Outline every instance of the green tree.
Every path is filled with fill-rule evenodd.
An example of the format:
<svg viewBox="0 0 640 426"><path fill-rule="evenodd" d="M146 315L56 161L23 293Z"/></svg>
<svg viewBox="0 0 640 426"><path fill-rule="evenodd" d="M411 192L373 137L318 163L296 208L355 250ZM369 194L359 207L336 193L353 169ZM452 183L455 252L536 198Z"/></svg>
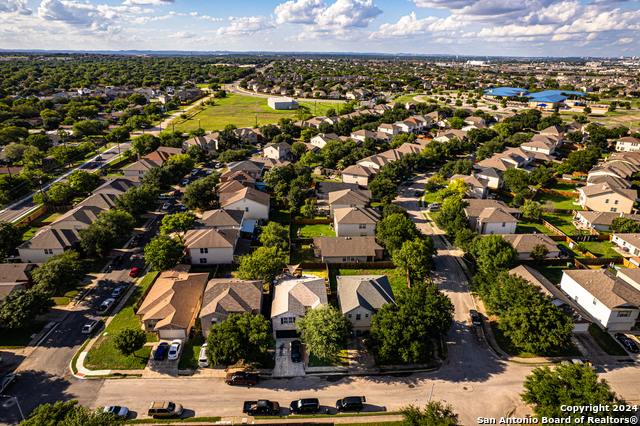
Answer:
<svg viewBox="0 0 640 426"><path fill-rule="evenodd" d="M27 150L28 146L24 144L18 143L12 143L6 147L3 151L3 157L12 162L19 162L23 160L25 150Z"/></svg>
<svg viewBox="0 0 640 426"><path fill-rule="evenodd" d="M241 161L250 155L249 150L245 149L238 149L234 150L228 150L223 152L218 156L218 160L223 163L228 163L236 161Z"/></svg>
<svg viewBox="0 0 640 426"><path fill-rule="evenodd" d="M63 253L55 255L48 259L38 268L34 269L31 273L32 278L35 284L34 288L53 295L58 294L64 294L65 290L75 287L85 276L85 261L81 259L79 253L73 250L68 250ZM22 260L25 261L29 262L28 258Z"/></svg>
<svg viewBox="0 0 640 426"><path fill-rule="evenodd" d="M156 167L152 168L145 173L141 180L141 185L147 185L155 187L161 189L165 189L169 187L175 181L175 177L172 173L172 167ZM176 170L176 176L178 173Z"/></svg>
<svg viewBox="0 0 640 426"><path fill-rule="evenodd" d="M532 200L526 200L523 205L520 209L523 215L526 219L533 220L540 220L542 213L542 208L539 203Z"/></svg>
<svg viewBox="0 0 640 426"><path fill-rule="evenodd" d="M164 216L160 230L161 234L179 233L180 240L184 242L184 236L189 229L192 228L194 223L197 218L192 212L181 212Z"/></svg>
<svg viewBox="0 0 640 426"><path fill-rule="evenodd" d="M402 247L391 253L393 262L400 271L407 271L412 282L423 280L430 275L431 269L433 262L433 258L437 253L432 238L424 238L422 239L416 239L412 241L407 240L403 242Z"/></svg>
<svg viewBox="0 0 640 426"><path fill-rule="evenodd" d="M187 154L197 163L203 162L207 155L205 151L199 147L195 145L191 145L187 151Z"/></svg>
<svg viewBox="0 0 640 426"><path fill-rule="evenodd" d="M73 191L69 183L61 182L55 182L50 188L47 192L48 197L49 197L52 204L62 205L66 205L70 203L73 198Z"/></svg>
<svg viewBox="0 0 640 426"><path fill-rule="evenodd" d="M304 205L305 197L304 192L297 186L293 186L289 191L287 195L287 201L292 210L296 212L299 211L300 207Z"/></svg>
<svg viewBox="0 0 640 426"><path fill-rule="evenodd" d="M441 338L442 334L446 333L453 323L453 317L454 307L450 299L435 286L430 286L423 282L417 282L411 287L396 295L396 303L385 304L373 315L371 333L365 343L377 362L386 364L400 361L407 363L419 363L431 361L433 350L433 340Z"/></svg>
<svg viewBox="0 0 640 426"><path fill-rule="evenodd" d="M94 135L98 135L102 134L102 122L96 121L84 120L73 124L73 136L77 138L80 137Z"/></svg>
<svg viewBox="0 0 640 426"><path fill-rule="evenodd" d="M127 327L120 330L113 338L113 343L116 349L117 349L127 356L134 354L144 346L147 340L145 331L138 327Z"/></svg>
<svg viewBox="0 0 640 426"><path fill-rule="evenodd" d="M132 151L139 157L145 154L147 149L147 147L145 141L139 137L138 138L134 138L130 143Z"/></svg>
<svg viewBox="0 0 640 426"><path fill-rule="evenodd" d="M11 143L19 143L22 139L26 139L29 135L29 133L27 129L23 127L11 126L7 126L9 127L0 128L0 145L7 145Z"/></svg>
<svg viewBox="0 0 640 426"><path fill-rule="evenodd" d="M123 210L135 217L138 217L142 214L155 209L156 205L156 200L160 192L158 188L150 185L141 185L138 187L131 187L117 198L115 200L115 205L119 210Z"/></svg>
<svg viewBox="0 0 640 426"><path fill-rule="evenodd" d="M296 324L296 328L302 333L302 340L309 352L321 360L333 360L346 345L352 328L352 323L337 309L330 305L327 305L307 310L304 317L297 319Z"/></svg>
<svg viewBox="0 0 640 426"><path fill-rule="evenodd" d="M20 228L16 227L13 223L4 221L0 221L0 259L4 259L11 255L15 251L16 247L22 244L22 238L23 232Z"/></svg>
<svg viewBox="0 0 640 426"><path fill-rule="evenodd" d="M80 243L83 249L88 253L103 253L115 248L123 237L131 234L135 226L135 218L127 212L114 209L113 210L105 211L99 214L96 220L88 227L79 231Z"/></svg>
<svg viewBox="0 0 640 426"><path fill-rule="evenodd" d="M565 135L566 139L567 139L573 143L580 143L584 140L584 135L581 131L577 131L575 132L568 133Z"/></svg>
<svg viewBox="0 0 640 426"><path fill-rule="evenodd" d="M219 182L219 177L216 175L210 175L205 178L197 180L187 185L185 188L184 194L182 198L182 202L188 209L200 209L204 210L210 207L215 200L215 193L214 191L215 187Z"/></svg>
<svg viewBox="0 0 640 426"><path fill-rule="evenodd" d="M240 257L240 262L238 270L238 275L240 279L247 280L257 279L263 277L264 282L272 282L275 276L282 272L286 262L285 254L277 247L262 247L249 254Z"/></svg>
<svg viewBox="0 0 640 426"><path fill-rule="evenodd" d="M587 115L591 114L592 111L590 107L586 106L585 108L584 106L583 113Z"/></svg>
<svg viewBox="0 0 640 426"><path fill-rule="evenodd" d="M69 175L67 179L71 184L73 190L82 193L89 193L98 187L100 180L100 176L94 173L92 173L82 170L75 170Z"/></svg>
<svg viewBox="0 0 640 426"><path fill-rule="evenodd" d="M542 184L553 180L553 176L556 172L553 167L548 167L541 165L533 170L530 174L530 182L536 182Z"/></svg>
<svg viewBox="0 0 640 426"><path fill-rule="evenodd" d="M454 235L461 229L469 228L469 224L464 209L469 204L456 195L447 198L445 202L443 203L440 214L435 218L436 225L447 233L447 235Z"/></svg>
<svg viewBox="0 0 640 426"><path fill-rule="evenodd" d="M454 413L453 408L450 404L445 405L438 401L428 403L423 411L418 407L411 405L402 408L401 411L403 419L401 423L402 426L456 426L459 424L458 419L458 415Z"/></svg>
<svg viewBox="0 0 640 426"><path fill-rule="evenodd" d="M539 261L545 260L548 254L549 254L549 250L546 245L542 244L536 244L533 248L530 253L532 259Z"/></svg>
<svg viewBox="0 0 640 426"><path fill-rule="evenodd" d="M517 193L524 189L528 187L529 181L529 174L523 170L514 167L510 167L503 173L504 179L504 183L507 188L512 192Z"/></svg>
<svg viewBox="0 0 640 426"><path fill-rule="evenodd" d="M482 238L475 247L478 267L481 272L488 274L507 269L513 266L517 261L519 257L517 252L510 243L505 240L501 235L487 235Z"/></svg>
<svg viewBox="0 0 640 426"><path fill-rule="evenodd" d="M620 233L640 233L640 223L630 218L621 217L614 218L610 227L613 232Z"/></svg>
<svg viewBox="0 0 640 426"><path fill-rule="evenodd" d="M28 419L21 422L19 426L120 426L125 424L125 420L116 417L112 415L106 415L88 407L77 406L78 400L72 400L68 402L57 401L54 405L47 404L43 404L39 406L33 411Z"/></svg>
<svg viewBox="0 0 640 426"><path fill-rule="evenodd" d="M379 243L384 245L390 253L394 253L395 251L400 249L405 241L411 241L422 238L422 235L417 228L414 222L407 216L400 213L390 215L379 221L376 227L376 238Z"/></svg>
<svg viewBox="0 0 640 426"><path fill-rule="evenodd" d="M162 271L169 269L179 263L183 256L182 252L183 246L179 240L171 238L165 235L161 235L151 239L144 249L145 255L145 262L148 264L152 264L155 270Z"/></svg>
<svg viewBox="0 0 640 426"><path fill-rule="evenodd" d="M8 328L12 328L27 327L32 325L37 316L49 312L50 308L55 306L55 302L51 298L49 294L35 289L29 290L17 290L5 296L2 302L0 302L0 323Z"/></svg>
<svg viewBox="0 0 640 426"><path fill-rule="evenodd" d="M603 379L599 380L594 368L565 361L556 365L552 371L548 366L535 368L526 378L523 384L525 390L521 395L523 402L532 406L536 418L541 421L543 417L565 419L571 417L570 424L576 424L585 414L578 411L574 412L560 409L563 405L578 406L593 406L603 405L609 408L596 413L588 412L589 417L605 420L603 419L609 417L620 418L631 415L631 413L620 411L614 411L613 406L623 405L627 403L612 391L608 383Z"/></svg>
<svg viewBox="0 0 640 426"><path fill-rule="evenodd" d="M454 129L459 130L466 125L465 119L457 117L454 117L447 120L448 124Z"/></svg>
<svg viewBox="0 0 640 426"><path fill-rule="evenodd" d="M206 353L210 365L227 365L234 364L241 360L248 362L257 362L262 361L268 351L275 343L269 322L264 316L246 312L241 314L231 313L226 321L212 326L209 330Z"/></svg>
<svg viewBox="0 0 640 426"><path fill-rule="evenodd" d="M270 222L262 228L262 233L260 237L260 242L267 248L276 247L283 251L287 250L289 246L288 239L289 241L289 231L283 227L280 223L274 222Z"/></svg>
<svg viewBox="0 0 640 426"><path fill-rule="evenodd" d="M125 142L130 139L130 132L128 126L122 126L116 128L112 130L107 134L105 136L105 140L110 143L116 142L117 143L121 143Z"/></svg>
<svg viewBox="0 0 640 426"><path fill-rule="evenodd" d="M294 142L292 145L291 151L293 155L297 158L301 158L303 154L307 151L307 147L304 143L298 142Z"/></svg>
<svg viewBox="0 0 640 426"><path fill-rule="evenodd" d="M369 183L369 188L374 198L387 199L394 199L397 195L397 186L394 181L388 178L378 178L377 176Z"/></svg>

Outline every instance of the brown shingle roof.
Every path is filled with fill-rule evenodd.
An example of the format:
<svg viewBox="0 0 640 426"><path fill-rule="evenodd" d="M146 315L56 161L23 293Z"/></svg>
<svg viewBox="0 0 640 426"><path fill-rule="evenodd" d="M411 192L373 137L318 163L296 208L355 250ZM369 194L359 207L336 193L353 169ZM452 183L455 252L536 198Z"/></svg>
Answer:
<svg viewBox="0 0 640 426"><path fill-rule="evenodd" d="M328 198L329 204L334 204L343 205L341 204L349 205L356 204L354 205L366 204L370 202L371 198L371 192L368 190L354 190L346 189L344 190L331 192L328 194Z"/></svg>
<svg viewBox="0 0 640 426"><path fill-rule="evenodd" d="M185 247L189 249L200 248L234 248L239 233L239 229L195 229L187 231L185 235Z"/></svg>
<svg viewBox="0 0 640 426"><path fill-rule="evenodd" d="M626 305L640 306L640 292L621 279L615 276L607 270L600 269L594 270L583 270L566 270L562 272L567 275L597 299L601 303L610 309Z"/></svg>
<svg viewBox="0 0 640 426"><path fill-rule="evenodd" d="M548 248L550 253L555 252L559 252L555 241L545 234L503 234L502 237L511 244L518 253L530 253L536 245L541 244Z"/></svg>
<svg viewBox="0 0 640 426"><path fill-rule="evenodd" d="M238 280L223 279L213 279L209 281L204 294L202 309L201 308L200 317L213 313L217 313L225 315L232 313L260 311L263 289L263 285L262 280L243 281Z"/></svg>
<svg viewBox="0 0 640 426"><path fill-rule="evenodd" d="M39 230L31 239L18 246L18 249L66 249L71 247L78 241L79 237L78 231L74 229L52 229L48 227L44 227Z"/></svg>
<svg viewBox="0 0 640 426"><path fill-rule="evenodd" d="M238 210L231 210L217 209L204 212L201 219L195 221L194 226L196 227L240 227L244 216L244 211Z"/></svg>
<svg viewBox="0 0 640 426"><path fill-rule="evenodd" d="M342 208L334 210L334 218L338 224L376 224L380 219L380 214L375 210L371 208L362 208L354 207L352 208Z"/></svg>
<svg viewBox="0 0 640 426"><path fill-rule="evenodd" d="M224 207L243 199L247 198L246 199L254 201L260 204L268 206L270 201L270 197L267 193L256 190L252 188L243 188L245 189L232 193L223 193L219 195L220 206Z"/></svg>
<svg viewBox="0 0 640 426"><path fill-rule="evenodd" d="M291 312L301 317L305 315L307 308L316 308L328 303L327 291L324 278L320 278L314 275L304 275L300 278L294 277L290 275L286 275L284 280L279 280L275 287L271 311L271 317Z"/></svg>
<svg viewBox="0 0 640 426"><path fill-rule="evenodd" d="M322 257L338 257L345 256L364 257L362 256L372 257L376 255L376 250L384 250L381 246L376 243L374 237L352 237L314 237L314 246L320 249Z"/></svg>

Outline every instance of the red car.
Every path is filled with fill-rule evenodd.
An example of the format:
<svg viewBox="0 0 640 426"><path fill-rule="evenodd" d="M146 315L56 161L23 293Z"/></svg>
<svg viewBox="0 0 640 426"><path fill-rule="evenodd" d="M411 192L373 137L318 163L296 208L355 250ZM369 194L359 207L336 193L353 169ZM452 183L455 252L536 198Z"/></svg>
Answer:
<svg viewBox="0 0 640 426"><path fill-rule="evenodd" d="M142 268L136 267L134 267L130 272L129 276L132 277L137 277L141 269Z"/></svg>

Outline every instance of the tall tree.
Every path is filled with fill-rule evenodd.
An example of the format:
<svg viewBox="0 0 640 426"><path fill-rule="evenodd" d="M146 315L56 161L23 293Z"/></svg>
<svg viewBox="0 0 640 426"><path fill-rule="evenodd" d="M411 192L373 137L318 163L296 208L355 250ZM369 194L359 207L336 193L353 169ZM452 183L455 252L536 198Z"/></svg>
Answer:
<svg viewBox="0 0 640 426"><path fill-rule="evenodd" d="M50 308L55 305L49 294L38 290L33 289L29 290L17 290L7 295L0 304L0 323L8 328L28 327L32 325L37 316L49 312Z"/></svg>
<svg viewBox="0 0 640 426"><path fill-rule="evenodd" d="M151 239L151 240L144 249L145 255L145 260L147 264L152 264L155 270L162 271L169 269L179 263L183 256L182 252L183 246L180 242L165 235L161 235Z"/></svg>
<svg viewBox="0 0 640 426"><path fill-rule="evenodd" d="M67 179L71 184L73 190L82 193L89 193L97 188L100 180L100 176L96 173L92 173L82 170L75 170L69 175Z"/></svg>
<svg viewBox="0 0 640 426"><path fill-rule="evenodd" d="M194 223L197 218L192 212L181 212L178 213L167 215L162 219L162 224L159 231L163 234L179 233L180 240L184 242L184 236L187 231L192 228Z"/></svg>
<svg viewBox="0 0 640 426"><path fill-rule="evenodd" d="M150 185L141 185L138 187L131 187L117 198L115 200L116 207L127 212L133 216L138 217L142 214L155 209L156 205L156 200L160 192L158 188Z"/></svg>
<svg viewBox="0 0 640 426"><path fill-rule="evenodd" d="M435 218L436 225L447 233L447 235L455 235L457 231L470 227L464 209L469 204L454 194L453 196L448 197L442 206L440 214Z"/></svg>
<svg viewBox="0 0 640 426"><path fill-rule="evenodd" d="M215 187L219 182L219 177L216 175L210 175L205 178L196 180L186 186L182 199L182 203L189 209L201 209L203 210L209 208L215 200L215 193L214 191Z"/></svg>
<svg viewBox="0 0 640 426"><path fill-rule="evenodd" d="M640 223L630 218L619 217L614 218L610 227L612 231L619 233L636 233L640 232Z"/></svg>
<svg viewBox="0 0 640 426"><path fill-rule="evenodd" d="M423 411L418 407L411 405L402 408L401 412L403 416L403 419L401 423L402 426L456 426L459 424L458 415L454 413L453 408L450 404L445 405L438 401L428 403Z"/></svg>
<svg viewBox="0 0 640 426"><path fill-rule="evenodd" d="M524 217L531 220L539 220L542 215L542 208L539 203L532 200L526 200L523 205L520 209L522 212Z"/></svg>
<svg viewBox="0 0 640 426"><path fill-rule="evenodd" d="M240 359L250 362L262 361L269 348L275 345L274 339L269 321L263 315L256 315L246 312L241 314L231 313L225 322L211 326L207 339L207 348L205 352L211 365L228 365L237 363Z"/></svg>
<svg viewBox="0 0 640 426"><path fill-rule="evenodd" d="M516 263L519 257L517 252L510 243L505 240L501 235L486 235L477 243L475 248L478 267L481 272L486 273L493 273L510 268Z"/></svg>
<svg viewBox="0 0 640 426"><path fill-rule="evenodd" d="M23 231L10 222L0 221L0 259L4 259L9 256L15 251L16 247L22 243L22 239Z"/></svg>
<svg viewBox="0 0 640 426"><path fill-rule="evenodd" d="M346 345L352 328L352 323L337 309L330 305L326 305L313 309L309 309L304 316L296 321L296 326L302 335L302 340L309 352L318 358L324 360L333 360Z"/></svg>
<svg viewBox="0 0 640 426"><path fill-rule="evenodd" d="M277 247L272 247L268 248L262 247L249 254L240 257L240 264L238 270L238 275L240 279L247 280L262 278L266 282L271 282L277 274L281 273L285 265L286 260L283 252Z"/></svg>
<svg viewBox="0 0 640 426"><path fill-rule="evenodd" d="M32 278L35 284L34 288L45 292L49 294L62 294L69 288L76 286L85 276L85 261L81 259L79 253L73 250L68 250L61 254L55 255L45 261L40 267L35 269L31 272Z"/></svg>
<svg viewBox="0 0 640 426"><path fill-rule="evenodd" d="M412 241L404 241L401 247L392 253L392 259L396 267L402 271L408 271L410 278L412 282L416 281L423 280L430 275L431 269L433 262L433 256L438 253L431 238L425 238L423 239L416 239Z"/></svg>
<svg viewBox="0 0 640 426"><path fill-rule="evenodd" d="M288 239L289 241L289 231L283 227L280 223L274 222L270 222L262 228L262 233L260 237L260 242L267 248L276 247L283 251L287 250L289 246Z"/></svg>
<svg viewBox="0 0 640 426"><path fill-rule="evenodd" d="M106 415L88 407L77 406L78 400L72 400L68 402L57 401L54 405L47 404L43 404L39 406L33 411L28 419L21 422L19 426L120 426L125 424L125 420L112 415Z"/></svg>
<svg viewBox="0 0 640 426"><path fill-rule="evenodd" d="M410 218L405 215L400 213L396 213L388 216L381 220L376 226L376 238L379 243L384 245L391 254L401 248L404 242L422 238L422 235L417 228L415 224Z"/></svg>
<svg viewBox="0 0 640 426"><path fill-rule="evenodd" d="M113 343L116 348L124 354L128 356L134 354L144 346L147 340L145 331L138 327L127 327L120 330L113 338Z"/></svg>

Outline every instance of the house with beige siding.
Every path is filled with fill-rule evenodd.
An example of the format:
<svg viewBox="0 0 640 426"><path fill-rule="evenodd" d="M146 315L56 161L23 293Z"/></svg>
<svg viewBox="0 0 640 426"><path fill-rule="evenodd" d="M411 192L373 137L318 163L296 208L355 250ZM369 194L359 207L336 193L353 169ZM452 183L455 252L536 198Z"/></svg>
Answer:
<svg viewBox="0 0 640 426"><path fill-rule="evenodd" d="M503 234L502 237L513 246L513 247L518 253L520 259L531 259L531 252L537 245L541 245L547 248L548 252L546 258L559 258L560 252L555 241L551 239L548 235L538 233L536 234Z"/></svg>
<svg viewBox="0 0 640 426"><path fill-rule="evenodd" d="M348 208L342 208L334 210L334 229L338 237L357 236L375 236L376 225L380 221L381 216L375 209L369 208L350 207Z"/></svg>
<svg viewBox="0 0 640 426"><path fill-rule="evenodd" d="M232 263L241 256L250 252L250 240L240 239L240 229L191 229L185 235L185 251L187 255L187 260L190 260L192 264L225 264Z"/></svg>
<svg viewBox="0 0 640 426"><path fill-rule="evenodd" d="M219 324L226 320L232 314L242 314L246 312L256 315L261 314L263 299L263 284L262 280L254 280L246 281L234 279L222 278L209 280L204 293L202 307L199 316L201 321L202 331L205 338L207 337L211 326Z"/></svg>
<svg viewBox="0 0 640 426"><path fill-rule="evenodd" d="M369 167L365 167L359 164L355 164L344 169L341 174L341 178L343 183L355 183L363 186L367 186L377 173L377 169L374 169Z"/></svg>
<svg viewBox="0 0 640 426"><path fill-rule="evenodd" d="M324 306L328 304L327 287L324 279L313 275L304 275L297 277L286 273L283 278L278 280L274 287L274 294L271 309L271 317L274 337L279 338L299 337L296 325L297 319L304 317L308 309L315 309Z"/></svg>
<svg viewBox="0 0 640 426"><path fill-rule="evenodd" d="M518 209L508 207L504 202L493 200L464 199L469 205L464 209L470 224L471 229L480 234L516 234L517 219L521 213Z"/></svg>
<svg viewBox="0 0 640 426"><path fill-rule="evenodd" d="M616 218L620 218L622 217L630 219L640 223L640 215L636 214L631 214L607 212L585 211L576 211L576 219L588 228L592 228L600 232L610 232L612 223Z"/></svg>
<svg viewBox="0 0 640 426"><path fill-rule="evenodd" d="M350 208L356 207L361 208L369 207L368 206L371 200L371 191L367 190L355 190L345 189L345 190L330 192L328 198L328 202L330 206L330 214L333 215L335 209Z"/></svg>
<svg viewBox="0 0 640 426"><path fill-rule="evenodd" d="M471 176L456 174L451 177L450 182L453 182L459 179L463 180L468 186L468 190L466 191L466 195L472 198L483 199L487 196L489 187L488 186L488 182L485 180L472 175Z"/></svg>
<svg viewBox="0 0 640 426"><path fill-rule="evenodd" d="M625 234L617 233L612 236L611 242L615 244L626 252L628 252L636 256L640 256L640 235L633 233L627 233Z"/></svg>
<svg viewBox="0 0 640 426"><path fill-rule="evenodd" d="M269 194L252 188L246 188L236 192L227 192L219 194L219 203L221 208L228 210L240 210L245 212L244 218L248 219L263 220L268 220L269 216L270 200Z"/></svg>
<svg viewBox="0 0 640 426"><path fill-rule="evenodd" d="M377 244L374 237L367 236L363 237L357 236L352 237L315 237L313 242L314 246L314 253L316 257L327 263L339 263L368 262L381 261L383 258L384 248Z"/></svg>
<svg viewBox="0 0 640 426"><path fill-rule="evenodd" d="M17 248L20 258L23 263L43 263L47 260L55 255L61 254L70 249L74 248L79 241L78 229L56 229L49 227L43 227L35 233L33 237L19 246Z"/></svg>
<svg viewBox="0 0 640 426"><path fill-rule="evenodd" d="M349 275L349 276L336 276L338 305L343 315L352 323L354 332L358 335L371 329L371 321L374 314L387 303L395 303L395 297L387 276L385 275Z"/></svg>
<svg viewBox="0 0 640 426"><path fill-rule="evenodd" d="M588 210L619 213L631 213L637 198L637 191L632 189L615 188L607 184L599 184L578 188L579 196L578 200L580 204L584 209Z"/></svg>
<svg viewBox="0 0 640 426"><path fill-rule="evenodd" d="M624 152L622 151L632 152L640 150L640 139L632 137L622 137L616 141L615 149L618 151Z"/></svg>
<svg viewBox="0 0 640 426"><path fill-rule="evenodd" d="M276 159L289 159L291 155L291 145L285 142L280 142L278 143L273 143L265 146L263 152L263 156L267 158Z"/></svg>

